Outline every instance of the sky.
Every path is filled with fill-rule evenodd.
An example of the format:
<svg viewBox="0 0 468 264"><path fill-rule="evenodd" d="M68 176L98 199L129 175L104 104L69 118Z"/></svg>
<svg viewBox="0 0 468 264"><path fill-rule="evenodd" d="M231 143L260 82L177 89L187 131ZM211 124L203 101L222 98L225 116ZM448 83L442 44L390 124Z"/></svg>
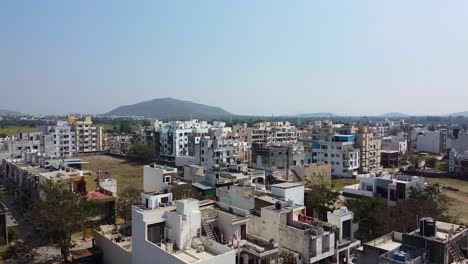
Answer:
<svg viewBox="0 0 468 264"><path fill-rule="evenodd" d="M402 112L415 115L444 114L468 110L468 1L397 0L387 1L337 1L333 0L311 1L257 1L249 0L227 1L220 0L184 1L120 1L116 0L42 1L5 0L0 2L0 108L35 114L104 113L116 107L158 98L171 97L221 107L236 114L255 115L274 115L322 112L349 115L376 115L388 112Z"/></svg>

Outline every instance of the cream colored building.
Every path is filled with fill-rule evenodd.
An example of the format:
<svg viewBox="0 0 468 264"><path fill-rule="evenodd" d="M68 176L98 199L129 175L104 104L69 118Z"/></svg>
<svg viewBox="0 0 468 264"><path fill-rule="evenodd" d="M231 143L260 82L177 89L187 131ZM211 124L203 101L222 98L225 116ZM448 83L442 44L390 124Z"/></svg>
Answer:
<svg viewBox="0 0 468 264"><path fill-rule="evenodd" d="M74 122L73 125L75 129L75 134L76 150L78 153L82 153L97 152L102 151L103 139L103 128L100 126L93 126L92 122L91 117L85 117L84 120L79 120Z"/></svg>
<svg viewBox="0 0 468 264"><path fill-rule="evenodd" d="M360 126L357 131L355 135L356 135L356 147L360 149L360 156L361 154L360 162L360 166L361 170L366 170L371 171L379 168L381 163L381 158L380 154L381 150L381 140L377 138L376 133L376 127Z"/></svg>

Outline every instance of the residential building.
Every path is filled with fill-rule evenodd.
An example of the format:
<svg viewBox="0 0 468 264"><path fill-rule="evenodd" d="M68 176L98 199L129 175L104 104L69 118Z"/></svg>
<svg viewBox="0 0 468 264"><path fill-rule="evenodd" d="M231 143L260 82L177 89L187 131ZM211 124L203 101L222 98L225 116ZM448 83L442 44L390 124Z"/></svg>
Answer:
<svg viewBox="0 0 468 264"><path fill-rule="evenodd" d="M361 171L373 171L379 169L381 165L380 162L381 140L376 137L375 132L375 127L360 126L358 130L355 135L356 135L356 146L360 151L360 165Z"/></svg>
<svg viewBox="0 0 468 264"><path fill-rule="evenodd" d="M334 176L350 177L357 174L360 162L360 151L354 147L355 137L354 135L335 135L329 136L328 140L322 140L314 141L312 147L312 162L321 165L331 165L331 174Z"/></svg>
<svg viewBox="0 0 468 264"><path fill-rule="evenodd" d="M172 168L172 167L154 164L144 166L143 173L143 188L144 192L155 192L164 191L169 189L169 185L173 183L177 175L177 168Z"/></svg>
<svg viewBox="0 0 468 264"><path fill-rule="evenodd" d="M421 263L436 264L466 263L467 258L466 249L464 254L462 250L468 246L468 228L455 224L438 221L431 218L421 218L418 222L418 229L411 232L401 233L395 231L364 244L362 248L357 252L357 256L356 263L369 264L417 264Z"/></svg>
<svg viewBox="0 0 468 264"><path fill-rule="evenodd" d="M282 178L286 179L288 176L291 165L292 167L293 154L293 150L291 146L279 146L273 145L269 146L264 143L254 143L252 147L252 167L259 169L274 170L278 170Z"/></svg>
<svg viewBox="0 0 468 264"><path fill-rule="evenodd" d="M109 153L111 154L125 156L128 154L130 149L132 145L132 136L126 135L119 135L117 136L113 136L109 138Z"/></svg>
<svg viewBox="0 0 468 264"><path fill-rule="evenodd" d="M458 133L457 133L455 138L451 139L450 140L450 146L449 146L451 150L454 150L459 153L463 153L467 151L468 151L468 130L461 129Z"/></svg>
<svg viewBox="0 0 468 264"><path fill-rule="evenodd" d="M143 201L141 206L134 206L132 212L132 263L137 263L141 264L152 263L156 260L162 263L217 263L236 264L236 253L234 249L215 241L212 227L208 226L200 209L200 201L192 199L173 201L171 193L163 194L153 193L151 197L152 202L150 203L148 198L143 197ZM206 235L202 235L204 230Z"/></svg>
<svg viewBox="0 0 468 264"><path fill-rule="evenodd" d="M47 126L43 126L40 131L45 135L49 135L53 136L54 144L56 146L55 157L71 157L75 155L77 151L76 150L76 143L75 136L76 138L76 133L73 126L67 121L57 121L56 125Z"/></svg>
<svg viewBox="0 0 468 264"><path fill-rule="evenodd" d="M457 176L462 176L464 177L468 176L468 150L463 153L459 153L455 150L452 149L449 153L449 157L448 170L451 174L452 173Z"/></svg>
<svg viewBox="0 0 468 264"><path fill-rule="evenodd" d="M398 151L402 157L403 156L406 155L408 150L408 145L406 140L402 140L395 138L397 137L390 136L388 137L383 137L381 143L381 150L384 151L382 150Z"/></svg>
<svg viewBox="0 0 468 264"><path fill-rule="evenodd" d="M436 154L440 154L445 152L447 147L447 132L443 130L438 130L436 131L426 131L422 132L417 136L416 149L417 152L423 152Z"/></svg>
<svg viewBox="0 0 468 264"><path fill-rule="evenodd" d="M93 126L93 121L92 123L91 117L85 117L84 120L80 120L74 121L73 126L75 131L75 135L76 149L77 153L86 153L99 152L103 150L103 128L100 126Z"/></svg>
<svg viewBox="0 0 468 264"><path fill-rule="evenodd" d="M400 201L405 201L409 198L410 192L412 188L419 189L424 189L426 184L424 177L404 175L388 175L378 176L372 173L373 174L363 174L356 177L359 183L343 187L343 196L350 198L358 198L363 197L378 198L384 203L390 206L396 205Z"/></svg>
<svg viewBox="0 0 468 264"><path fill-rule="evenodd" d="M381 150L381 164L383 168L397 168L400 166L401 162L401 155L399 151L395 150Z"/></svg>

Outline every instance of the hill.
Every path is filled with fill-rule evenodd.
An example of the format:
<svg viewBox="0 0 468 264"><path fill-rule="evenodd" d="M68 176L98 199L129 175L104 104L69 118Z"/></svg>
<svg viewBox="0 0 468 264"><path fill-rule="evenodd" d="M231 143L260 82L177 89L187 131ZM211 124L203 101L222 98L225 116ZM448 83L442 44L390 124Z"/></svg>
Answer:
<svg viewBox="0 0 468 264"><path fill-rule="evenodd" d="M409 117L410 115L404 113L398 112L388 112L390 113L386 113L379 116L377 117L397 118L400 118Z"/></svg>
<svg viewBox="0 0 468 264"><path fill-rule="evenodd" d="M190 116L194 118L213 118L226 117L231 115L231 113L221 108L195 103L190 101L186 101L170 98L159 98L161 99L156 99L125 106L121 106L105 114L107 116L141 116L159 118L186 118Z"/></svg>
<svg viewBox="0 0 468 264"><path fill-rule="evenodd" d="M336 117L336 115L332 113L322 112L318 112L320 113L312 113L300 114L299 117L309 118L313 118L318 117L316 118L323 117Z"/></svg>
<svg viewBox="0 0 468 264"><path fill-rule="evenodd" d="M468 111L463 111L465 112L461 112L453 113L446 116L449 116L455 117L459 116L468 117Z"/></svg>
<svg viewBox="0 0 468 264"><path fill-rule="evenodd" d="M22 116L23 114L19 112L15 111L0 109L0 116Z"/></svg>

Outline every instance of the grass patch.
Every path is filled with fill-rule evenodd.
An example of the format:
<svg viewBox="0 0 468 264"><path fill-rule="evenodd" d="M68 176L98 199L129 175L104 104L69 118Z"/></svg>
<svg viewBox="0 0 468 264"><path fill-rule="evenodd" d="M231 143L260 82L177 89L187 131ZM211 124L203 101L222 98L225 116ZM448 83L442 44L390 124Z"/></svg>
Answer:
<svg viewBox="0 0 468 264"><path fill-rule="evenodd" d="M447 178L426 178L426 179L429 184L438 184L442 186L453 187L458 189L463 192L468 193L468 181L461 180L457 179Z"/></svg>
<svg viewBox="0 0 468 264"><path fill-rule="evenodd" d="M143 164L139 164L120 159L119 159L104 155L94 156L80 157L83 161L90 162L84 165L82 169L88 170L106 172L110 173L112 177L117 180L118 194L119 194L127 187L132 186L139 189L143 190Z"/></svg>
<svg viewBox="0 0 468 264"><path fill-rule="evenodd" d="M2 125L1 127L0 125L0 134L4 134L8 136L14 136L19 132L37 132L38 130L38 128L27 126L7 126Z"/></svg>
<svg viewBox="0 0 468 264"><path fill-rule="evenodd" d="M448 208L449 214L457 218L457 222L463 223L464 225L468 225L468 181L461 180L457 179L447 178L425 178L429 184L438 184L443 187L450 187L458 189L460 191L455 191L445 190L444 193L447 197L448 201Z"/></svg>
<svg viewBox="0 0 468 264"><path fill-rule="evenodd" d="M343 191L343 188L346 186L355 184L359 183L359 181L354 179L332 179L332 189L334 189L338 191Z"/></svg>

